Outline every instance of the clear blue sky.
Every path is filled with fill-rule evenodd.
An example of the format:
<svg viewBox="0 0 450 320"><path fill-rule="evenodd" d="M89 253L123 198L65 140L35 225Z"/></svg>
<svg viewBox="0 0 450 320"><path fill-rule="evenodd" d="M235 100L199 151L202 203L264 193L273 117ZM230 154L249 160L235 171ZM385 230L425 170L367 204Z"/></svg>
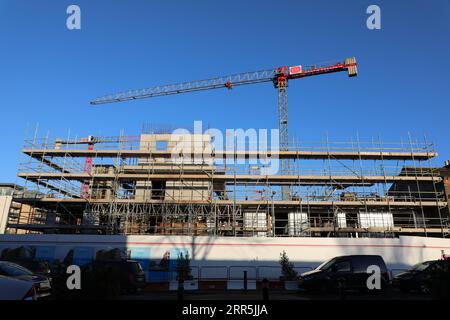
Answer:
<svg viewBox="0 0 450 320"><path fill-rule="evenodd" d="M289 115L291 135L309 141L320 141L328 131L331 140L350 140L358 131L362 140L380 135L385 141L406 139L408 130L415 137L422 138L424 134L437 145L439 166L450 157L450 80L450 4L449 0L423 1L220 1L94 1L70 0L40 1L0 0L0 89L1 95L0 134L2 145L0 181L14 183L23 139L29 126L28 136L37 122L43 135L49 130L51 137L66 136L70 127L72 135L117 135L122 128L126 134L138 134L144 122L172 124L176 126L192 125L194 120L202 120L214 128L277 128L276 92L270 83L240 87L231 91L217 90L93 107L89 105L89 100L100 95L117 91L275 67L280 65L309 64L325 61L337 61L348 56L356 56L359 63L359 77L349 79L342 73L291 81L289 89ZM366 28L366 7L371 4L380 5L382 12L382 29L371 31ZM74 3L81 7L82 30L66 30L66 7Z"/></svg>

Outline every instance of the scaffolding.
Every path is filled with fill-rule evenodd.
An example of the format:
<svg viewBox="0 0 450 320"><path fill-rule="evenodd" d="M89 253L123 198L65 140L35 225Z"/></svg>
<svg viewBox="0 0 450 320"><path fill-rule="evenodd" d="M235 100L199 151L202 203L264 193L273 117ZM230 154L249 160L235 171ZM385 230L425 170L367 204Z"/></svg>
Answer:
<svg viewBox="0 0 450 320"><path fill-rule="evenodd" d="M409 139L395 143L383 142L379 139L370 141L351 140L346 142L330 142L328 138L320 143L290 142L288 149L260 151L247 144L242 150L232 143L233 148L216 148L208 135L187 134L192 144L180 153L173 141L174 135L167 133L144 133L136 136L90 137L83 139L54 139L34 137L25 141L22 153L25 158L19 165L18 177L24 180L23 188L14 193L14 202L28 208L27 219L20 218L20 209L15 208L8 221L8 232L20 231L49 233L142 234L289 237L307 236L330 237L392 237L402 234L441 237L448 236L448 214L445 193L438 186L442 181L438 170L432 166L431 160L437 155L431 142ZM281 172L269 173L267 161L287 161L290 173ZM289 195L283 195L283 190L289 190Z"/></svg>

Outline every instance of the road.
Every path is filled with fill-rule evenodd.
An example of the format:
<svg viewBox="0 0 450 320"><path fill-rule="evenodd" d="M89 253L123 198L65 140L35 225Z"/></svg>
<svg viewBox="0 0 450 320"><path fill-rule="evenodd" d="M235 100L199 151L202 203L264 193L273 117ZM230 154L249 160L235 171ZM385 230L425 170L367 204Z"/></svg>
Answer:
<svg viewBox="0 0 450 320"><path fill-rule="evenodd" d="M184 296L184 300L234 300L263 300L262 291L242 291L234 290L232 291L206 291L208 292L195 291L185 292ZM354 293L350 292L346 293L344 299L349 300L432 300L430 296L414 293L405 294L398 291L391 291L384 293ZM330 294L324 295L305 293L282 291L274 291L269 293L269 300L343 300L338 294ZM142 292L131 295L125 295L120 297L121 300L177 300L177 293L173 291L169 292Z"/></svg>

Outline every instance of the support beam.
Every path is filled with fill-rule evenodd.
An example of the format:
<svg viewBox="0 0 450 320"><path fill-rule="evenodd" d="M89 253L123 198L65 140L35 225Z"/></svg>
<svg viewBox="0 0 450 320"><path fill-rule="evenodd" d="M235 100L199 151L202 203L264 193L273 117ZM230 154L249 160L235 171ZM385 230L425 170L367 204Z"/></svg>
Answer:
<svg viewBox="0 0 450 320"><path fill-rule="evenodd" d="M427 160L437 156L437 152L397 152L375 151L306 151L284 150L274 152L270 151L264 152L240 151L224 151L226 152L217 151L213 154L207 153L195 153L183 154L186 159L197 157L208 159L221 159L226 158L231 159L235 156L242 159L248 159L265 158L269 157L283 159L327 159L328 157L342 160L346 159L353 160L365 159L370 160L384 159L385 160ZM40 160L45 156L63 157L66 155L72 157L112 158L116 158L119 156L125 158L171 158L173 153L166 151L128 150L96 150L74 149L23 149L22 152L32 157Z"/></svg>
<svg viewBox="0 0 450 320"><path fill-rule="evenodd" d="M433 200L429 201L400 201L381 199L378 201L365 201L362 199L358 201L309 201L305 200L297 201L284 201L274 200L273 203L276 207L282 206L295 207L301 206L320 207L328 207L332 206L345 207L400 207L434 207L438 206L442 207L448 204L442 201L437 202ZM241 206L253 207L262 206L272 206L272 200L209 200L168 200L148 199L144 200L132 199L116 199L115 204L133 204L140 205L151 204L160 205L164 204L197 205L231 205L235 204ZM109 204L111 200L105 199L83 199L65 198L61 199L44 197L38 200L42 203L55 203L78 204L83 205L89 202L91 204ZM27 204L27 199L16 199L16 200ZM30 198L30 202L35 200Z"/></svg>
<svg viewBox="0 0 450 320"><path fill-rule="evenodd" d="M35 181L39 179L54 180L65 179L69 180L84 181L92 179L98 181L112 181L116 179L121 182L130 181L211 181L229 183L245 183L249 184L253 183L257 184L266 183L270 185L318 185L322 184L326 185L335 184L347 184L349 185L363 183L388 183L401 181L438 182L442 181L442 178L431 176L353 176L349 175L345 176L299 175L301 176L291 175L286 176L280 175L245 175L211 174L130 174L126 173L112 174L98 174L90 175L86 173L27 173L19 172L17 177Z"/></svg>

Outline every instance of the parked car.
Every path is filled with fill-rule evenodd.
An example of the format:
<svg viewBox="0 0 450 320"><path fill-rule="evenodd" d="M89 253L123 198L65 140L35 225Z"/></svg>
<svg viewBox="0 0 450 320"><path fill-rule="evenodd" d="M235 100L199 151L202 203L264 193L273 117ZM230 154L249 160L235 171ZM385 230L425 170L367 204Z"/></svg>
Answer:
<svg viewBox="0 0 450 320"><path fill-rule="evenodd" d="M12 278L29 282L33 284L36 291L36 297L39 299L50 296L52 288L51 287L51 283L48 277L40 275L35 274L29 270L17 264L7 261L0 261L0 275L5 276Z"/></svg>
<svg viewBox="0 0 450 320"><path fill-rule="evenodd" d="M367 285L367 280L370 275L367 271L368 267L372 265L376 265L380 268L381 276L381 289L385 289L389 283L389 275L384 261L382 257L377 255L351 255L349 256L341 256L333 258L323 263L314 270L301 274L299 278L299 288L304 290L311 291L327 292L337 290L341 287L345 290L368 290Z"/></svg>
<svg viewBox="0 0 450 320"><path fill-rule="evenodd" d="M0 300L36 300L36 293L35 289L34 284L28 281L20 280L0 275Z"/></svg>
<svg viewBox="0 0 450 320"><path fill-rule="evenodd" d="M433 283L433 278L439 270L450 270L450 260L433 260L419 263L415 265L410 269L406 271L396 275L393 280L393 286L401 290L402 292L417 291L424 293L429 293L432 288Z"/></svg>
<svg viewBox="0 0 450 320"><path fill-rule="evenodd" d="M132 260L104 260L100 261L94 261L86 268L92 272L95 281L100 281L104 280L110 283L115 282L119 291L135 292L144 287L146 283L145 273L138 261Z"/></svg>

